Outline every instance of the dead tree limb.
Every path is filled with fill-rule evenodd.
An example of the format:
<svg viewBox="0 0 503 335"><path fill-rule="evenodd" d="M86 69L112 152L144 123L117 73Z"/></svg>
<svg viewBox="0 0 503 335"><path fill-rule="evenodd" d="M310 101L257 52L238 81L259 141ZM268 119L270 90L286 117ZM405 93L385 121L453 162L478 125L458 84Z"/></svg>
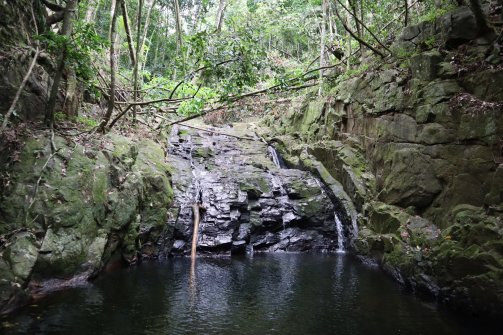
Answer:
<svg viewBox="0 0 503 335"><path fill-rule="evenodd" d="M41 1L46 7L55 12L64 11L65 9L65 8L57 4L52 3L46 0L41 0Z"/></svg>
<svg viewBox="0 0 503 335"><path fill-rule="evenodd" d="M18 89L11 105L4 117L3 124L2 122L1 133L5 130L9 119L11 115L14 111L18 101L27 82L31 74L39 56L40 52L38 43L35 50L35 54L29 67L27 72L20 85ZM37 26L37 22L34 13L33 8L33 4L31 8L31 13L33 21L35 31L37 35L39 31Z"/></svg>
<svg viewBox="0 0 503 335"><path fill-rule="evenodd" d="M17 91L13 101L7 113L5 114L1 129L2 133L5 129L7 125L9 119L11 115L14 111L18 101L27 82L32 72L37 60L39 53L39 48L37 45L36 49L35 54L30 65L26 74Z"/></svg>
<svg viewBox="0 0 503 335"><path fill-rule="evenodd" d="M343 4L340 0L336 0L342 7L345 10L354 18L359 25L363 27L363 29L364 29L369 32L371 36L375 39L377 43L390 53L392 52L379 40L379 38L361 21L358 17L358 15L356 15Z"/></svg>
<svg viewBox="0 0 503 335"><path fill-rule="evenodd" d="M211 112L226 108L227 107L223 105L208 110L204 110L200 113L189 116L179 120L173 121L165 126L170 126L194 119L205 115ZM257 95L273 90L277 88L282 85L276 85L270 88L245 94L234 98L233 102L243 99L250 96ZM315 86L319 83L315 83L299 86L289 87L280 91L287 91L298 90L314 86ZM159 125L156 129L160 129ZM278 91L280 90L275 90Z"/></svg>
<svg viewBox="0 0 503 335"><path fill-rule="evenodd" d="M200 219L200 207L199 203L195 203L193 206L193 222L194 220L193 234L191 252L191 259L194 260L196 256L196 250L197 246L198 234Z"/></svg>
<svg viewBox="0 0 503 335"><path fill-rule="evenodd" d="M363 45L368 48L376 54L380 56L381 58L385 58L385 55L374 47L362 39L357 36L347 25L341 17L337 9L335 9L336 16L338 17L345 30L355 39Z"/></svg>
<svg viewBox="0 0 503 335"><path fill-rule="evenodd" d="M32 198L29 205L26 210L25 217L25 222L27 222L28 217L30 209L31 209L36 199L36 195L37 195L40 183L41 182L43 173L48 164L51 160L60 150L61 149L57 149L55 152L50 155L44 165L42 166L39 177L37 180Z"/></svg>
<svg viewBox="0 0 503 335"><path fill-rule="evenodd" d="M128 47L130 56L131 62L133 65L136 63L136 59L135 50L133 42L132 37L129 21L127 6L126 5L125 0L120 0L120 4L122 12L123 20L124 25L126 34Z"/></svg>
<svg viewBox="0 0 503 335"><path fill-rule="evenodd" d="M391 53L391 52L379 39L358 17L339 0L336 0L338 4L339 4L354 18L357 23L367 31L368 31L378 44L386 50ZM361 43L364 45L368 47L368 43L364 43L363 39L358 36L357 37L353 36L355 34L347 29L346 29L346 25L341 19L341 22L345 28L351 35ZM337 9L335 9L337 17L340 19L339 13L338 13Z"/></svg>
<svg viewBox="0 0 503 335"><path fill-rule="evenodd" d="M116 86L115 67L115 43L114 43L117 32L116 31L116 27L117 15L118 11L117 7L112 6L113 8L112 16L110 26L110 41L111 41L109 54L110 68L110 86L108 104L107 111L105 115L98 128L98 131L105 132L105 128L111 117L115 106L115 90Z"/></svg>

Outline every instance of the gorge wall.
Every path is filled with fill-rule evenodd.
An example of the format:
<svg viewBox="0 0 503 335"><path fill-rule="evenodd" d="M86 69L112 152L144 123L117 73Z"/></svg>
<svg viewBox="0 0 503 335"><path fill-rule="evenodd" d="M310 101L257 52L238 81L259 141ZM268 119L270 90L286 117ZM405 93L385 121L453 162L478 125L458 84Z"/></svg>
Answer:
<svg viewBox="0 0 503 335"><path fill-rule="evenodd" d="M462 8L436 20L407 27L392 46L396 58L383 63L370 57L351 75L337 78L322 98L315 93L294 100L287 111L270 116L264 123L272 129L268 135L282 150L291 166L310 166L313 160L322 163L326 170L325 180L339 180L359 212L360 233L352 248L360 257L376 261L400 282L415 290L431 293L440 300L459 308L488 315L500 315L503 304L503 227L502 223L503 203L503 69L500 55L489 38L476 38L476 23L469 8Z"/></svg>
<svg viewBox="0 0 503 335"><path fill-rule="evenodd" d="M151 140L136 141L117 135L110 135L101 139L91 138L75 142L63 137L55 136L54 143L57 149L53 153L49 132L26 133L19 155L11 165L5 162L14 158L2 154L2 192L0 200L0 313L7 312L25 303L31 293L41 294L56 289L82 284L99 274L107 265L112 267L115 262L135 263L139 254L161 247L163 238L167 233L167 211L173 195L169 179L170 171L165 161L165 149Z"/></svg>

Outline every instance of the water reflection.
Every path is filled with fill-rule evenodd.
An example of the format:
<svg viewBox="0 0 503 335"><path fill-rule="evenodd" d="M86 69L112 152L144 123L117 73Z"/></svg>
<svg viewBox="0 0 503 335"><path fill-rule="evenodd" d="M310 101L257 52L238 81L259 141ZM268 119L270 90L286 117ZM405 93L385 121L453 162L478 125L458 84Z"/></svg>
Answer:
<svg viewBox="0 0 503 335"><path fill-rule="evenodd" d="M57 292L35 306L26 308L21 314L6 320L15 327L0 329L0 333L13 334L339 334L462 334L491 333L492 329L483 329L477 324L468 324L420 302L411 296L402 293L400 289L380 272L353 261L346 255L318 255L277 254L273 255L256 255L252 258L174 259L162 264L152 263L106 275L88 287Z"/></svg>

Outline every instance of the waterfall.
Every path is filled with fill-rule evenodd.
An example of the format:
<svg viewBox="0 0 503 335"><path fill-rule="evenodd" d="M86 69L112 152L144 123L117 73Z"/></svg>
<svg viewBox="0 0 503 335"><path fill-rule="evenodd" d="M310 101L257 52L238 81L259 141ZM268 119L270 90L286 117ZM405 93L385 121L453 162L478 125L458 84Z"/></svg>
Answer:
<svg viewBox="0 0 503 335"><path fill-rule="evenodd" d="M337 213L335 212L334 211L334 215L337 233L337 237L338 241L337 240L338 245L337 252L344 253L345 253L345 244L343 230L343 226L341 221Z"/></svg>
<svg viewBox="0 0 503 335"><path fill-rule="evenodd" d="M268 146L268 153L270 154L273 161L276 166L281 169L285 168L285 165L282 159L279 155L276 150L273 146Z"/></svg>
<svg viewBox="0 0 503 335"><path fill-rule="evenodd" d="M253 245L250 241L246 247L246 254L251 257L253 257L254 253L254 250Z"/></svg>
<svg viewBox="0 0 503 335"><path fill-rule="evenodd" d="M276 176L270 171L268 173L271 179L271 182L274 189L278 189L280 193L280 196L283 197L287 198L288 194L280 178ZM285 167L285 165L283 161L273 146L268 146L267 149L268 153L271 157L274 164L280 169L286 168ZM283 230L287 229L286 228L286 225L284 219L283 221Z"/></svg>
<svg viewBox="0 0 503 335"><path fill-rule="evenodd" d="M281 196L285 196L287 195L287 191L286 191L282 182L280 178L276 176L271 173L269 173L269 174L273 188L275 188L279 189L280 193Z"/></svg>

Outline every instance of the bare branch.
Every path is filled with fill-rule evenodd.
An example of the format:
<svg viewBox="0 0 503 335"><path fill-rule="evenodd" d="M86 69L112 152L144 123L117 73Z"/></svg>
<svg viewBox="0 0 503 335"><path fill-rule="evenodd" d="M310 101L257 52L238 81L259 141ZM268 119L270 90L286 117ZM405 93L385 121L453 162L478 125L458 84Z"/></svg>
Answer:
<svg viewBox="0 0 503 335"><path fill-rule="evenodd" d="M63 11L58 11L51 15L47 18L47 23L50 25L60 22L64 19L65 12Z"/></svg>
<svg viewBox="0 0 503 335"><path fill-rule="evenodd" d="M65 9L65 8L57 4L52 3L46 0L41 0L41 1L45 6L51 10L57 12L66 10Z"/></svg>
<svg viewBox="0 0 503 335"><path fill-rule="evenodd" d="M355 20L360 25L371 34L371 35L377 42L380 45L386 50L391 53L391 52L377 37L360 19L339 0L336 0ZM354 38L358 40L358 41L366 46L368 45L364 44L362 39L360 37ZM346 26L344 22L342 22L343 25L347 31L353 36L354 34L348 30L346 28ZM338 11L335 8L336 14L340 20L340 17Z"/></svg>
<svg viewBox="0 0 503 335"><path fill-rule="evenodd" d="M341 17L337 9L335 9L336 16L338 17L345 30L355 39L363 45L378 55L382 58L385 58L385 55L381 52L362 39L357 36L347 25Z"/></svg>

